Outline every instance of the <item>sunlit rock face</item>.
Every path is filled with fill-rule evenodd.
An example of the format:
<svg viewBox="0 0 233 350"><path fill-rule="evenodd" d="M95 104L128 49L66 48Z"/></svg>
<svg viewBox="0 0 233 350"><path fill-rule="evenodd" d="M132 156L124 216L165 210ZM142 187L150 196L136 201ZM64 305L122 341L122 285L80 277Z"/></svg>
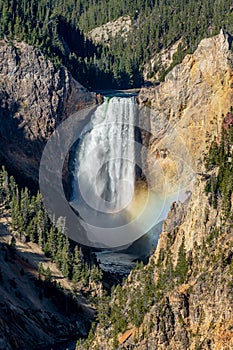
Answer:
<svg viewBox="0 0 233 350"><path fill-rule="evenodd" d="M217 36L202 40L194 54L186 56L182 63L174 68L165 78L165 82L156 87L141 90L138 99L141 106L148 105L151 109L149 121L152 136L149 141L150 152L146 159L152 185L156 185L161 177L158 173L164 172L168 189L173 187L173 183L177 181L177 174L181 181L180 187L187 191L193 176L196 172L203 170L200 158L205 150L207 133L209 133L211 140L218 134L222 120L221 116L227 112L233 103L233 90L232 55L230 50L232 38L222 31ZM143 142L148 143L146 136ZM159 171L158 162L161 167Z"/></svg>
<svg viewBox="0 0 233 350"><path fill-rule="evenodd" d="M140 105L151 105L151 117L147 119L150 124L152 136L144 135L143 141L152 150L146 157L151 183L156 185L159 180L158 162L167 170L168 182L177 181L173 171L178 166L175 160L178 155L189 164L196 177L193 192L184 203L178 202L173 204L163 226L156 250L148 265L136 272L132 271L122 289L126 298L122 314L130 316L134 305L143 298L143 293L140 298L134 297L138 290L146 290L145 273L151 274L161 295L154 299L154 305L148 308L140 327L134 327L129 320L125 333L117 333L120 349L128 349L130 343L143 350L150 349L182 349L182 350L199 348L208 349L224 349L233 347L232 324L232 275L231 271L232 257L232 221L223 222L220 197L216 208L211 204L210 196L206 194L206 170L203 163L204 154L208 152L211 141L215 136L219 136L223 118L233 104L233 75L232 54L230 50L231 38L222 31L218 36L203 40L194 54L186 57L181 64L173 69L159 87L150 89L143 89L139 96ZM157 283L167 268L176 268L183 242L187 260L190 264L184 283L173 279L174 283L167 289ZM106 327L98 326L95 336L89 349L97 347L104 349L109 348L114 342L113 331L114 325L110 324ZM181 179L187 181L192 172L187 171L188 178L182 175ZM117 293L113 293L112 303L116 301ZM215 176L218 169L212 169ZM169 276L166 281L170 282Z"/></svg>

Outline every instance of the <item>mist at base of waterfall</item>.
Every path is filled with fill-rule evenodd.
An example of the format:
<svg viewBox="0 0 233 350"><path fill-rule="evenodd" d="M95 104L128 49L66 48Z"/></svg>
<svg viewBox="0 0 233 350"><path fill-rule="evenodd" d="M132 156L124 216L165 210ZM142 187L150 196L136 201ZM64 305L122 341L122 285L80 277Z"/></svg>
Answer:
<svg viewBox="0 0 233 350"><path fill-rule="evenodd" d="M110 272L117 271L123 274L127 274L135 264L136 260L144 260L151 254L156 247L162 228L162 222L167 216L171 203L177 200L178 187L166 194L166 187L159 189L148 189L146 185L135 181L135 140L134 129L135 125L136 103L135 97L122 97L105 98L104 103L98 107L90 122L83 131L75 155L75 169L73 179L73 195L70 204L85 222L99 228L98 236L103 237L103 248L105 243L104 239L110 230L127 225L125 235L129 237L125 246L117 243L117 229L115 236L115 245L114 249L109 249L106 238L106 248L96 253L103 269Z"/></svg>

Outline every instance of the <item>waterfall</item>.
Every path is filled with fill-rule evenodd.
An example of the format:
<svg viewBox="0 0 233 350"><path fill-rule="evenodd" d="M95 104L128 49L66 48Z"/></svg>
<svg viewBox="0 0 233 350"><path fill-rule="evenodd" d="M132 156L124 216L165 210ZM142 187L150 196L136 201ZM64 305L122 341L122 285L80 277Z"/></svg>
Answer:
<svg viewBox="0 0 233 350"><path fill-rule="evenodd" d="M135 97L105 97L103 104L99 106L93 115L90 122L83 131L81 137L76 153L76 162L74 180L74 191L73 206L83 213L84 207L89 209L89 218L94 212L103 213L118 213L125 208L131 201L134 193L135 171L135 152L134 129L136 104Z"/></svg>
<svg viewBox="0 0 233 350"><path fill-rule="evenodd" d="M134 96L106 98L101 106L89 108L83 112L78 112L63 122L46 146L40 168L40 187L42 186L46 203L53 213L58 213L57 217L65 216L71 239L91 247L110 249L120 249L127 247L147 233L154 235L154 228L167 216L171 203L179 199L185 188L180 189L179 175L190 174L188 167L188 157L180 159L171 148L170 155L166 158L157 159L154 148L150 144L146 146L140 142L141 130L139 126L144 124L144 116L148 114L154 124L160 118L149 111L139 109ZM69 152L69 168L72 172L72 191L69 203L67 202L61 180L65 157ZM153 162L153 173L148 174L148 162ZM155 141L162 130L158 127L158 133L153 136ZM53 154L54 165L51 161L52 171L49 162ZM54 181L50 174L54 174L56 185L53 185ZM157 180L151 183L151 177ZM141 179L137 174L140 169ZM178 146L174 139L172 144ZM161 147L164 141L158 143Z"/></svg>

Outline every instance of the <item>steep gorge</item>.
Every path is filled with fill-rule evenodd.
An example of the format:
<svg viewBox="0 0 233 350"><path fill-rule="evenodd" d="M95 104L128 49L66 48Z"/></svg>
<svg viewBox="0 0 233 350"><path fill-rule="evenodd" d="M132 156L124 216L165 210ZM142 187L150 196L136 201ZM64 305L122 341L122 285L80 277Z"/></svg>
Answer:
<svg viewBox="0 0 233 350"><path fill-rule="evenodd" d="M208 198L204 193L207 175L203 163L203 157L213 137L219 135L223 117L233 104L233 89L232 54L230 50L231 37L222 31L217 37L203 40L194 54L186 57L183 62L169 73L164 83L157 87L149 89L142 89L138 99L140 104L151 107L148 121L152 135L149 139L145 134L143 142L149 146L150 151L146 159L151 186L156 186L166 178L167 191L173 190L175 183L183 192L192 190L192 195L183 204L179 202L173 205L166 221L155 253L146 267L132 272L123 288L123 293L129 300L119 303L122 313L129 314L133 312L144 314L140 309L148 300L142 298L145 286L153 279L154 283L160 282L156 296L156 301L150 304L145 316L136 326L128 323L126 331L122 334L112 327L101 324L97 329L97 334L90 348L108 349L115 346L117 340L120 347L126 349L132 347L143 349L210 349L230 349L232 345L232 307L231 290L232 226L222 224L220 205L215 209L211 207ZM1 58L8 63L1 67L1 155L29 178L36 180L40 157L44 144L56 125L70 114L82 107L96 102L96 98L75 82L65 69L57 70L52 64L45 61L41 53L24 44L17 44L13 47L4 43L0 48ZM186 258L189 262L186 279L176 284L170 277L167 267L171 261L176 266L181 248L187 253ZM111 302L116 302L119 295L116 290ZM133 304L129 302L133 300L139 311L132 311ZM164 283L159 271L168 276ZM19 137L24 141L19 145L18 141ZM111 323L116 325L117 317ZM216 226L218 234L213 231Z"/></svg>
<svg viewBox="0 0 233 350"><path fill-rule="evenodd" d="M233 254L232 227L232 200L231 204L231 218L226 219L223 214L224 196L218 195L218 203L213 205L210 194L205 194L209 178L217 176L219 170L216 166L208 171L203 161L214 138L220 141L223 118L233 105L233 71L231 45L232 38L222 31L218 36L203 40L194 54L187 57L167 75L165 82L156 88L142 89L138 99L140 103L151 107L150 124L152 136L149 140L150 153L146 158L150 176L150 182L158 183L163 168L168 184L180 180L175 177L177 166L181 176L185 174L185 169L182 165L182 160L189 161L191 178L183 176L184 179L194 179L192 189L184 203L178 202L173 204L163 226L162 232L155 252L145 267L139 267L131 273L124 285L113 292L110 303L102 303L106 316L99 315L100 323L97 327L95 335L85 344L77 348L100 349L162 349L166 350L209 349L231 349L233 336L232 330L233 324L232 313L233 309L232 292L232 258ZM189 188L189 183L185 181L182 188ZM161 156L166 149L166 157ZM148 142L145 136L144 143Z"/></svg>

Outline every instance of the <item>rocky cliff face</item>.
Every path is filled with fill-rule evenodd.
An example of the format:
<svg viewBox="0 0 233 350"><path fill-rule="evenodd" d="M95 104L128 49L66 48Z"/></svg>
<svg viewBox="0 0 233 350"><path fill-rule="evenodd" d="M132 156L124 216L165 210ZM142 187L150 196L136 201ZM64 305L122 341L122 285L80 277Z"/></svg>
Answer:
<svg viewBox="0 0 233 350"><path fill-rule="evenodd" d="M149 264L143 268L132 272L122 289L121 293L115 291L111 302L113 306L112 311L117 305L122 309L118 318L128 315L128 322L123 332L115 333L116 320L104 327L98 327L97 332L90 349L97 347L102 350L113 349L131 349L150 350L159 349L167 350L226 349L231 349L233 345L233 321L232 314L233 310L232 289L232 263L233 253L232 224L222 224L220 207L213 209L209 204L208 196L203 192L207 181L200 178L196 184L196 188L191 197L184 203L174 203L164 224L162 233L155 253L151 258ZM177 268L181 253L181 248L183 244L186 257ZM135 323L142 312L142 321L137 327ZM182 279L182 271L186 267L186 277Z"/></svg>
<svg viewBox="0 0 233 350"><path fill-rule="evenodd" d="M162 49L162 50L154 55L145 66L144 69L143 73L144 77L145 80L158 81L159 79L159 72L161 69L165 69L165 70L169 68L173 61L173 57L177 52L180 44L181 46L182 44L182 38L178 40L171 46L172 47ZM158 70L155 74L151 73L156 70Z"/></svg>
<svg viewBox="0 0 233 350"><path fill-rule="evenodd" d="M53 344L87 334L93 315L92 309L87 304L86 299L81 295L70 298L71 294L71 282L63 276L54 263L46 257L39 246L34 243L24 242L16 238L14 250L9 244L12 240L12 230L10 225L11 219L8 213L1 204L0 209L1 214L0 221L0 293L1 297L0 308L0 349L8 350L17 349L31 350L32 349L50 349ZM49 267L52 274L54 283L48 284L38 273L38 265L40 262ZM55 284L60 286L58 289Z"/></svg>
<svg viewBox="0 0 233 350"><path fill-rule="evenodd" d="M151 105L151 131L153 135L149 141L150 153L147 158L152 183L158 181L156 175L158 162L169 172L172 167L172 162L178 154L192 167L192 172L185 173L185 168L180 167L180 174L194 175L195 179L193 190L184 203L178 202L173 204L163 226L162 232L155 252L146 266L133 270L122 288L118 287L113 294L110 303L105 303L106 319L101 318L94 337L89 343L89 349L118 349L163 350L231 349L233 345L233 322L232 313L233 309L232 290L233 252L232 204L231 208L231 219L225 220L222 209L224 205L221 195L214 206L209 195L205 193L209 177L215 178L219 170L215 167L206 172L202 156L207 152L211 140L216 136L219 141L221 127L223 120L222 113L226 113L233 103L233 70L230 46L231 38L222 32L216 37L203 40L194 54L185 58L182 64L169 73L164 83L156 88L142 90L139 96L140 103ZM175 178L170 175L170 182ZM186 149L186 155L182 148Z"/></svg>
<svg viewBox="0 0 233 350"><path fill-rule="evenodd" d="M117 34L121 33L122 39L126 39L127 37L128 32L130 31L132 26L132 22L130 16L122 16L117 19L117 20L109 22L99 27L94 28L94 29L89 32L88 35L93 41L94 42L99 43L101 42L109 45L112 38L114 38Z"/></svg>
<svg viewBox="0 0 233 350"><path fill-rule="evenodd" d="M230 49L232 38L222 31L218 36L202 40L194 54L186 56L182 63L174 68L165 78L165 82L156 87L141 90L138 99L140 104L151 108L150 112L149 125L152 135L149 142L150 151L146 159L151 187L158 187L158 178L162 184L165 179L167 189L173 190L178 184L185 191L190 189L190 183L198 171L202 171L201 157L206 148L206 133L212 138L217 135L220 130L222 115L226 113L233 104L233 61ZM165 157L161 157L161 152L165 153ZM144 120L140 121L143 127ZM145 145L148 140L144 139Z"/></svg>
<svg viewBox="0 0 233 350"><path fill-rule="evenodd" d="M97 327L97 332L89 348L105 350L110 349L173 350L220 349L231 349L233 345L233 321L232 314L233 310L232 289L233 254L232 223L223 223L220 206L215 209L210 206L208 197L205 193L206 180L201 178L196 181L196 188L191 197L184 203L174 203L164 224L162 233L155 253L151 258L149 264L143 268L132 272L120 291L116 290L112 296L111 305L110 317L111 321ZM120 323L122 321L124 331L117 332L118 327L123 327ZM181 261L182 249L185 256ZM125 316L128 321L124 324Z"/></svg>
<svg viewBox="0 0 233 350"><path fill-rule="evenodd" d="M205 193L206 180L201 178L196 181L196 188L191 197L184 204L174 203L164 224L163 229L156 252L146 267L141 271L132 273L125 287L127 293L135 287L145 289L145 276L151 270L159 292L155 297L155 303L146 314L139 328L133 327L127 332L128 336L125 340L124 334L119 335L119 348L126 349L132 344L141 349L231 349L233 345L232 316L233 307L232 292L232 262L233 255L232 222L222 222L221 205L214 209L210 206L208 197ZM180 258L182 243L187 256L177 270L178 262ZM182 268L184 268L187 263L186 279L181 280ZM174 280L174 270L176 276Z"/></svg>
<svg viewBox="0 0 233 350"><path fill-rule="evenodd" d="M46 59L40 51L24 43L16 43L12 44L1 42L0 47L0 140L0 154L5 160L16 168L19 173L21 172L27 177L35 181L38 177L39 162L45 142L60 122L76 111L96 102L95 94L90 93L76 81L72 77L66 69L62 67L58 69L51 62Z"/></svg>

